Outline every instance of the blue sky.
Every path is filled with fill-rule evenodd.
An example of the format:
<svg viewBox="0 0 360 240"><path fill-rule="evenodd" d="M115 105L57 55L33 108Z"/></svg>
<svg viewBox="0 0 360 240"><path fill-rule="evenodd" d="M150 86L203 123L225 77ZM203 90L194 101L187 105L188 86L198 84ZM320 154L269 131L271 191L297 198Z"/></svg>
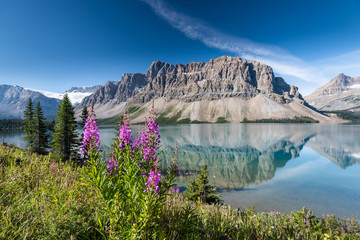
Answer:
<svg viewBox="0 0 360 240"><path fill-rule="evenodd" d="M273 67L277 76L283 76L288 83L298 86L303 95L307 95L341 72L351 76L360 76L360 1L281 1L270 1L202 0L194 1L174 0L170 1L160 0L56 0L0 0L0 84L16 84L24 87L55 92L63 92L73 86L88 86L118 80L124 72L145 72L152 61L157 60L169 62L174 64L205 61L225 55L235 56L263 62Z"/></svg>

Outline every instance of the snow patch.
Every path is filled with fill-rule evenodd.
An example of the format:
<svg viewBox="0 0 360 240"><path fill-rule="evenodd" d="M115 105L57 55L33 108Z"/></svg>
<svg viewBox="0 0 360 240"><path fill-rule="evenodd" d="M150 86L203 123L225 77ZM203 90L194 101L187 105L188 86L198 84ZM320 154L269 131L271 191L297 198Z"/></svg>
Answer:
<svg viewBox="0 0 360 240"><path fill-rule="evenodd" d="M360 153L355 153L351 154L351 156L356 158L360 159Z"/></svg>
<svg viewBox="0 0 360 240"><path fill-rule="evenodd" d="M81 103L82 100L86 97L92 94L92 92L84 92L86 93L78 92L67 92L69 98L72 104L75 105Z"/></svg>
<svg viewBox="0 0 360 240"><path fill-rule="evenodd" d="M351 86L349 86L349 88L354 89L359 89L360 88L360 84L355 84Z"/></svg>
<svg viewBox="0 0 360 240"><path fill-rule="evenodd" d="M33 91L38 92L46 96L46 97L58 99L62 100L63 96L63 94L59 93L45 91L33 89L28 88L24 88L24 89Z"/></svg>
<svg viewBox="0 0 360 240"><path fill-rule="evenodd" d="M86 97L92 94L92 92L79 92L76 90L75 90L71 92L66 92L72 105L75 105L81 103L82 100ZM45 91L26 88L25 89L33 91L38 92L46 96L46 97L53 98L57 99L62 100L64 95L63 93L58 93Z"/></svg>

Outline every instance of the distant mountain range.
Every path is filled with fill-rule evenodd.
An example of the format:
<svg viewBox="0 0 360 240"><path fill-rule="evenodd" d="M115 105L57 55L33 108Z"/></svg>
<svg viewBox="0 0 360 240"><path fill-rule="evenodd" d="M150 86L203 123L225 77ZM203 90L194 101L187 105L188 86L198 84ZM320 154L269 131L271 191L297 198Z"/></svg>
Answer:
<svg viewBox="0 0 360 240"><path fill-rule="evenodd" d="M154 61L145 73L124 73L119 82L108 82L103 86L99 85L91 87L74 87L66 91L76 111L77 116L79 116L83 106L88 106L94 101L95 111L98 118L108 118L120 115L127 109L131 116L132 123L143 122L153 104L160 120L173 122L216 122L220 120L224 122L240 122L244 120L273 119L286 119L305 116L323 122L335 122L339 120L325 115L316 110L324 111L345 110L360 111L360 77L349 77L341 73L328 83L304 99L295 86L287 84L283 78L275 76L271 67L256 61L247 61L237 57L224 56L207 62L192 62L186 65L179 64L175 65L159 61ZM60 101L65 93L56 93L23 88L15 85L0 85L0 118L22 118L26 103L30 96L34 102L40 101L46 116L55 116Z"/></svg>
<svg viewBox="0 0 360 240"><path fill-rule="evenodd" d="M323 86L317 89L310 95L305 98L307 102L316 108L323 111L334 111L341 110L360 111L360 77L351 77L341 73L334 78L329 82Z"/></svg>
<svg viewBox="0 0 360 240"><path fill-rule="evenodd" d="M194 121L216 122L220 119L229 122L240 122L245 119L252 120L270 118L293 118L297 116L306 116L322 122L329 122L334 121L310 107L303 98L296 87L288 84L280 77L275 77L271 67L256 61L247 61L237 57L224 56L207 62L192 62L186 65L179 64L175 65L158 61L153 62L145 74L139 73L132 74L128 73L124 74L119 82L108 82L93 94L85 98L76 108L76 113L80 114L82 106L90 106L92 100L95 104L95 112L99 118L106 118L122 114L128 106L132 122L143 122L154 100L155 110L162 119L168 119L185 122Z"/></svg>
<svg viewBox="0 0 360 240"><path fill-rule="evenodd" d="M0 85L0 119L7 118L23 118L23 113L27 104L28 99L31 98L35 106L35 104L39 101L46 117L51 117L55 116L57 112L57 108L64 94L42 91L38 90L28 89L18 86L14 85ZM95 91L101 86L95 86L93 87L82 87L76 88L74 87L67 91L66 91L73 105L76 105L80 103L84 97L90 95Z"/></svg>

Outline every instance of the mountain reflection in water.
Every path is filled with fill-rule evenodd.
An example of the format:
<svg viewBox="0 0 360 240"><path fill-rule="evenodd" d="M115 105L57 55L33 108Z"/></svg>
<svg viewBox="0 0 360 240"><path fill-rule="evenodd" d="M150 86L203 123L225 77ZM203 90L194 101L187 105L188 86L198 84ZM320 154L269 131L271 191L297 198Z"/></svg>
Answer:
<svg viewBox="0 0 360 240"><path fill-rule="evenodd" d="M306 131L302 131L301 125L289 125L284 129L284 125L268 124L220 124L216 125L199 125L167 126L161 128L161 140L163 152L161 156L163 168L166 168L172 159L175 148L175 142L177 142L178 148L178 163L179 173L178 182L183 183L188 181L201 169L205 162L208 166L209 183L214 186L226 189L242 188L250 184L258 184L274 177L276 168L283 167L290 160L299 156L299 154L304 145L315 134L311 127Z"/></svg>
<svg viewBox="0 0 360 240"><path fill-rule="evenodd" d="M197 125L178 125L161 127L161 142L163 152L160 156L164 170L169 164L173 157L176 142L178 146L178 162L179 172L178 183L184 183L188 181L201 170L202 166L207 163L209 180L211 185L225 189L237 189L252 184L258 184L266 181L274 177L276 169L285 166L288 161L298 157L304 145L311 147L319 154L324 156L341 168L345 168L351 165L360 163L360 136L359 126L341 125L303 124L201 124Z"/></svg>

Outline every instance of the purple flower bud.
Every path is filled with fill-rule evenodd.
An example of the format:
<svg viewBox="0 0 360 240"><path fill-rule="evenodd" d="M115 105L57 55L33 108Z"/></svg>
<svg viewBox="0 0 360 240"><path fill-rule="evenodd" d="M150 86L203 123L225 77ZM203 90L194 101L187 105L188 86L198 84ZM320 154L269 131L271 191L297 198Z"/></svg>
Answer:
<svg viewBox="0 0 360 240"><path fill-rule="evenodd" d="M171 167L175 170L175 174L178 174L178 168L174 161L171 161Z"/></svg>

